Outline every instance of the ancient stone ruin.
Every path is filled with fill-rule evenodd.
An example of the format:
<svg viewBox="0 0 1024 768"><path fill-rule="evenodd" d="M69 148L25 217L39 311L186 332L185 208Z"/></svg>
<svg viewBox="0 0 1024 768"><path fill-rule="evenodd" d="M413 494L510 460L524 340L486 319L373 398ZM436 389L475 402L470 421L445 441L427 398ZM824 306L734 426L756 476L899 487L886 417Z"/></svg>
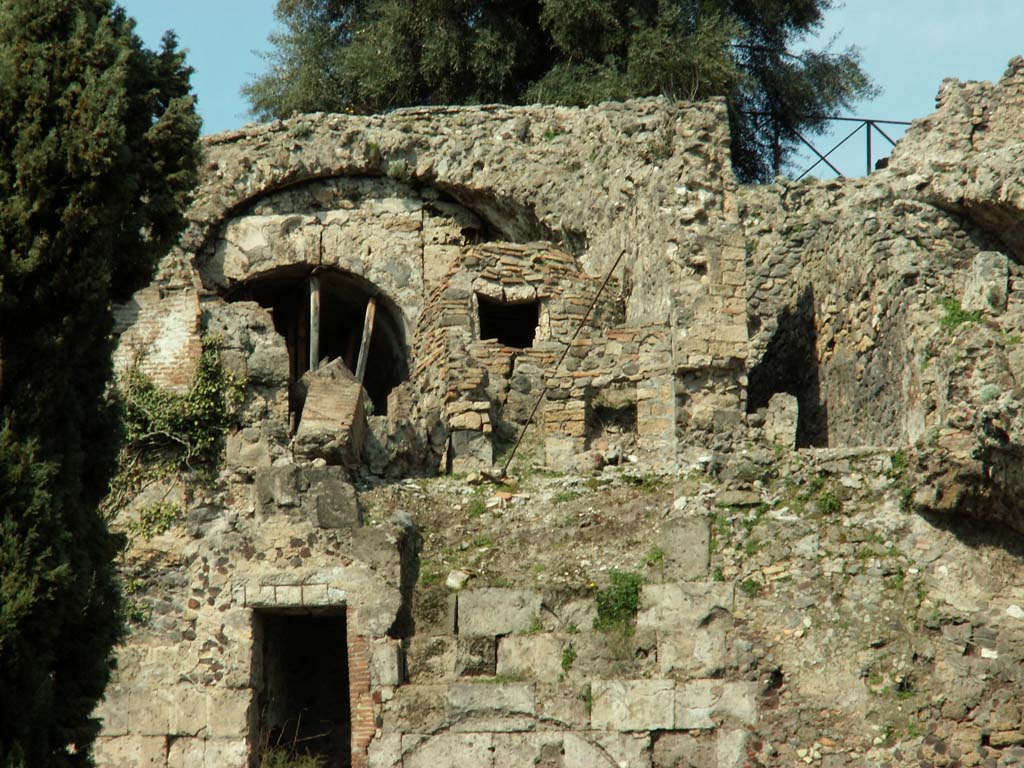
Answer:
<svg viewBox="0 0 1024 768"><path fill-rule="evenodd" d="M935 114L914 124L885 168L864 178L740 187L731 173L726 105L649 99L577 109L546 107L419 108L371 117L308 115L207 138L204 174L179 245L163 259L154 282L118 311L118 368L135 367L165 389L188 390L206 338L215 340L223 367L245 385L218 477L207 483L155 482L117 513L125 528L155 499L181 509L181 525L132 541L123 568L146 612L119 653L118 669L100 708L99 766L255 766L269 749L320 755L329 766L477 766L1016 765L1023 752L1024 577L1019 577L1024 430L1019 397L1024 379L1024 185L1024 61L1016 58L999 84L944 82ZM609 632L593 597L630 566L644 571L632 617ZM476 489L469 480L499 467L528 423L517 486Z"/></svg>

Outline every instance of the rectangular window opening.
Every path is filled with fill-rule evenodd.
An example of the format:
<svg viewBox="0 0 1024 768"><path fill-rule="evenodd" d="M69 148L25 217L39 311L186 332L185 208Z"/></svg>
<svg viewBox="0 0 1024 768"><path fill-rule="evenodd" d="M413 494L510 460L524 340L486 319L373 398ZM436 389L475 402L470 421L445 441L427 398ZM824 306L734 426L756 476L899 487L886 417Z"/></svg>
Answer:
<svg viewBox="0 0 1024 768"><path fill-rule="evenodd" d="M253 766L298 764L306 756L321 760L324 768L343 768L351 764L351 730L346 619L344 612L304 613L285 611L260 611L254 613L254 660L258 665L255 676L258 687L258 731L254 740L255 755Z"/></svg>
<svg viewBox="0 0 1024 768"><path fill-rule="evenodd" d="M537 299L521 302L503 302L477 293L478 315L481 340L494 339L506 346L520 349L533 347L539 322L540 303Z"/></svg>

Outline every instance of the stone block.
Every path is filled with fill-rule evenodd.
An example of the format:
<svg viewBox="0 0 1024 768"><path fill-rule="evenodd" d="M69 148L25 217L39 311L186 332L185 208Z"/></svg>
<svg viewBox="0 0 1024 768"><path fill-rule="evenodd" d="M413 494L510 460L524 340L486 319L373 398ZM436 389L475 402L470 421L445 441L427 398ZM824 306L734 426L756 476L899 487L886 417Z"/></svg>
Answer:
<svg viewBox="0 0 1024 768"><path fill-rule="evenodd" d="M674 727L679 730L697 730L712 729L717 726L712 716L720 693L720 682L713 680L698 680L680 684L677 688L675 694L675 704Z"/></svg>
<svg viewBox="0 0 1024 768"><path fill-rule="evenodd" d="M716 609L732 611L735 591L732 584L721 582L684 582L667 584L649 584L642 587L640 608L637 618L637 628L670 631L683 631L697 628Z"/></svg>
<svg viewBox="0 0 1024 768"><path fill-rule="evenodd" d="M250 441L245 434L246 430L239 430L228 435L226 439L226 463L229 468L244 468L267 467L271 466L272 462L269 446L266 442L258 438L254 441Z"/></svg>
<svg viewBox="0 0 1024 768"><path fill-rule="evenodd" d="M390 733L376 737L368 746L368 768L403 768L402 741L402 735L398 733Z"/></svg>
<svg viewBox="0 0 1024 768"><path fill-rule="evenodd" d="M448 725L447 708L447 685L407 685L397 688L393 697L383 704L382 718L384 733L423 734L437 732Z"/></svg>
<svg viewBox="0 0 1024 768"><path fill-rule="evenodd" d="M461 636L457 639L456 648L455 671L456 676L493 676L496 672L496 639L491 636Z"/></svg>
<svg viewBox="0 0 1024 768"><path fill-rule="evenodd" d="M526 765L536 768L562 768L562 737L559 732L497 733L493 735L494 768L521 768Z"/></svg>
<svg viewBox="0 0 1024 768"><path fill-rule="evenodd" d="M452 472L466 472L490 467L493 460L493 450L489 436L479 431L463 429L456 429L451 433L450 444Z"/></svg>
<svg viewBox="0 0 1024 768"><path fill-rule="evenodd" d="M321 366L318 370L305 373L294 388L303 402L300 420L294 442L296 456L308 460L322 458L329 464L341 464L352 467L358 466L367 429L363 401L363 387L340 358Z"/></svg>
<svg viewBox="0 0 1024 768"><path fill-rule="evenodd" d="M188 737L178 737L171 740L167 753L167 768L194 768L198 766L205 766L206 739L199 737L194 738ZM97 763L101 765L106 765L102 762Z"/></svg>
<svg viewBox="0 0 1024 768"><path fill-rule="evenodd" d="M129 731L130 693L130 688L124 685L112 684L105 689L104 697L97 705L92 715L101 721L103 735L109 737L126 735Z"/></svg>
<svg viewBox="0 0 1024 768"><path fill-rule="evenodd" d="M318 264L320 260L320 243L322 228L316 216L286 215L272 215L264 216L248 215L229 220L224 227L222 239L217 241L213 257L203 265L204 282L211 283L223 282L225 278L231 281L241 281L276 268L296 264Z"/></svg>
<svg viewBox="0 0 1024 768"><path fill-rule="evenodd" d="M729 631L733 625L732 615L723 610L713 610L709 617L696 629L682 632L663 631L657 633L658 663L661 675L678 679L697 677L719 677L726 666L730 663L729 642Z"/></svg>
<svg viewBox="0 0 1024 768"><path fill-rule="evenodd" d="M406 656L406 662L409 679L412 683L419 684L449 680L454 677L456 650L456 638L442 636L425 636L417 634L410 641Z"/></svg>
<svg viewBox="0 0 1024 768"><path fill-rule="evenodd" d="M667 680L609 680L593 682L591 687L593 700L591 722L594 729L616 731L643 731L672 729L674 720L675 684Z"/></svg>
<svg viewBox="0 0 1024 768"><path fill-rule="evenodd" d="M558 679L563 673L561 665L563 652L566 647L566 641L549 634L537 635L512 635L501 638L498 644L497 659L497 675L510 676L550 682Z"/></svg>
<svg viewBox="0 0 1024 768"><path fill-rule="evenodd" d="M129 735L131 736L97 737L94 747L94 757L97 764L106 768L167 768L167 736L151 736Z"/></svg>
<svg viewBox="0 0 1024 768"><path fill-rule="evenodd" d="M753 725L757 722L758 712L757 699L759 691L759 686L756 682L735 681L722 684L720 697L715 706L715 714L721 717L729 718L745 725Z"/></svg>
<svg viewBox="0 0 1024 768"><path fill-rule="evenodd" d="M1008 294L1009 272L1008 259L1004 254L993 251L982 251L975 256L968 272L961 307L968 312L982 311L996 315L1001 314L1006 308Z"/></svg>
<svg viewBox="0 0 1024 768"><path fill-rule="evenodd" d="M244 687L243 689L214 689L206 696L208 725L206 733L211 739L224 738L243 738L248 734L249 712L253 691Z"/></svg>
<svg viewBox="0 0 1024 768"><path fill-rule="evenodd" d="M759 689L757 683L742 681L729 682L714 679L710 680L694 680L676 685L675 728L682 730L692 730L714 728L721 720L733 721L746 725L755 725L758 715L757 698Z"/></svg>
<svg viewBox="0 0 1024 768"><path fill-rule="evenodd" d="M765 438L769 443L776 444L788 449L796 448L797 429L799 413L798 399L794 396L783 392L777 392L770 398L764 426L764 432Z"/></svg>
<svg viewBox="0 0 1024 768"><path fill-rule="evenodd" d="M619 768L624 765L630 768L651 768L650 739L647 734L592 732L567 732L563 734L563 744L564 754L561 768Z"/></svg>
<svg viewBox="0 0 1024 768"><path fill-rule="evenodd" d="M491 768L493 764L493 739L491 734L481 733L444 733L431 737L406 735L402 737L403 768Z"/></svg>
<svg viewBox="0 0 1024 768"><path fill-rule="evenodd" d="M670 731L659 734L656 738L653 747L653 768L703 768L720 765L717 761L716 742L710 737L701 737L688 733Z"/></svg>
<svg viewBox="0 0 1024 768"><path fill-rule="evenodd" d="M189 736L206 735L209 718L208 691L189 685L178 685L173 687L172 703L169 715L169 727L168 734L176 736Z"/></svg>
<svg viewBox="0 0 1024 768"><path fill-rule="evenodd" d="M531 590L521 590L502 588L484 588L486 589L463 590L457 596L458 630L460 635L472 636L488 635L493 636L504 635L526 631L541 614L541 594Z"/></svg>
<svg viewBox="0 0 1024 768"><path fill-rule="evenodd" d="M590 694L590 684L575 681L559 683L536 683L535 688L535 696L537 711L538 727L573 730L585 730L590 728L590 712L587 704Z"/></svg>
<svg viewBox="0 0 1024 768"><path fill-rule="evenodd" d="M523 683L458 683L450 686L447 693L447 713L453 731L494 732L522 731L534 728L536 711L533 685Z"/></svg>
<svg viewBox="0 0 1024 768"><path fill-rule="evenodd" d="M241 737L234 738L211 738L206 741L204 752L204 768L245 768L249 767L247 739Z"/></svg>
<svg viewBox="0 0 1024 768"><path fill-rule="evenodd" d="M695 516L670 520L664 524L660 541L660 546L664 553L664 574L667 579L676 580L685 580L706 579L708 575L709 557L709 523L705 518Z"/></svg>
<svg viewBox="0 0 1024 768"><path fill-rule="evenodd" d="M715 765L719 768L740 768L746 765L748 734L747 730L739 729L724 729L719 731L717 736Z"/></svg>
<svg viewBox="0 0 1024 768"><path fill-rule="evenodd" d="M371 642L371 661L370 665L371 685L375 687L384 686L400 686L402 676L401 651L400 641L389 639L377 639Z"/></svg>

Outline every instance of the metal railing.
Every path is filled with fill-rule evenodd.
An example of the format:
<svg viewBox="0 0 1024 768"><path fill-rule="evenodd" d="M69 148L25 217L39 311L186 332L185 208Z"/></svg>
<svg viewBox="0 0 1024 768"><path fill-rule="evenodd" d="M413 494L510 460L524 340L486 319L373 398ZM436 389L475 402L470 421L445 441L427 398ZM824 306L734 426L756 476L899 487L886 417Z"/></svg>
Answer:
<svg viewBox="0 0 1024 768"><path fill-rule="evenodd" d="M866 174L870 174L873 169L873 158L872 131L875 131L892 146L896 146L896 142L880 125L897 125L908 126L911 122L905 121L870 119L854 117L825 117L825 121L850 122L857 124L847 135L824 154L815 147L811 142L797 131L796 135L818 158L813 164L802 172L795 180L801 179L823 163L829 167L839 178L845 178L844 174L828 159L834 152L859 133L863 132L865 138L866 156Z"/></svg>

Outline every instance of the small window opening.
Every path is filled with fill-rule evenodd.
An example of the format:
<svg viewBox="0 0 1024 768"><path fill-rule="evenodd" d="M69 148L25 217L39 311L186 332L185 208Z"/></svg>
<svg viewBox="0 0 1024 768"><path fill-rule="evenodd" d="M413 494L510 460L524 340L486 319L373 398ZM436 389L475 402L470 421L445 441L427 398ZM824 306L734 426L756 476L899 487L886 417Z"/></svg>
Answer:
<svg viewBox="0 0 1024 768"><path fill-rule="evenodd" d="M495 339L505 346L516 348L528 348L533 346L539 322L540 301L536 300L521 302L505 302L492 299L477 293L480 339Z"/></svg>
<svg viewBox="0 0 1024 768"><path fill-rule="evenodd" d="M258 765L266 753L283 753L280 758L312 756L327 768L349 767L351 760L351 728L347 650L346 621L344 614L304 614L280 612L256 612L254 616L257 660L261 674L257 675L259 716Z"/></svg>
<svg viewBox="0 0 1024 768"><path fill-rule="evenodd" d="M361 349L368 304L374 301L373 324L367 351L363 384L377 414L387 414L387 397L392 389L408 377L408 364L400 312L391 301L377 292L372 284L362 278L335 270L316 271L319 290L319 362L341 358L350 371L355 373ZM264 277L254 279L234 288L226 298L230 301L249 300L271 310L276 330L285 338L289 354L291 383L297 382L310 368L310 288L313 272L307 267L286 268ZM301 412L301 404L293 387L290 409L294 415Z"/></svg>

